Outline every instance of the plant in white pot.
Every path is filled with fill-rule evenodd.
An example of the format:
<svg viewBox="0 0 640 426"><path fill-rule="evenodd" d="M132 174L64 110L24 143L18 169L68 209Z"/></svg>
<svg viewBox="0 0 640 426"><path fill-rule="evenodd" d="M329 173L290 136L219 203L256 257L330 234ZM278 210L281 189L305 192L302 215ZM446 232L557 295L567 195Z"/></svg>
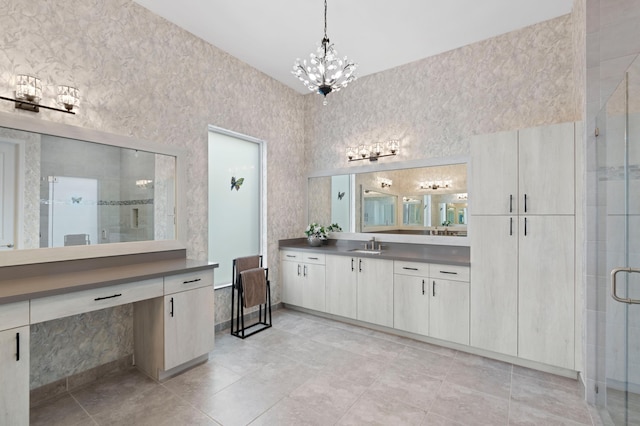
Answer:
<svg viewBox="0 0 640 426"><path fill-rule="evenodd" d="M327 230L324 226L318 225L320 224L314 222L308 225L307 229L305 231L309 245L316 247L322 245L323 241L327 239Z"/></svg>

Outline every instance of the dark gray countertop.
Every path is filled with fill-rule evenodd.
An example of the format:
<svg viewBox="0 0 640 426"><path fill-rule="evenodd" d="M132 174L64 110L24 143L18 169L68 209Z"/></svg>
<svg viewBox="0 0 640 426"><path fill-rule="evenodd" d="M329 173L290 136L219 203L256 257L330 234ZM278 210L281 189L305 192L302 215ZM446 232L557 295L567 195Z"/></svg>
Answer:
<svg viewBox="0 0 640 426"><path fill-rule="evenodd" d="M189 272L213 268L217 268L219 264L183 258L119 265L112 265L84 270L74 270L21 277L4 277L0 275L0 304L22 301L42 297L138 281Z"/></svg>
<svg viewBox="0 0 640 426"><path fill-rule="evenodd" d="M470 248L465 246L459 246L424 244L395 243L382 241L382 250L380 254L369 254L350 251L364 248L364 241L346 240L328 240L326 245L314 247L308 245L306 238L279 240L279 248L282 250L286 249L333 255L378 258L383 259L445 264L449 265L470 266Z"/></svg>

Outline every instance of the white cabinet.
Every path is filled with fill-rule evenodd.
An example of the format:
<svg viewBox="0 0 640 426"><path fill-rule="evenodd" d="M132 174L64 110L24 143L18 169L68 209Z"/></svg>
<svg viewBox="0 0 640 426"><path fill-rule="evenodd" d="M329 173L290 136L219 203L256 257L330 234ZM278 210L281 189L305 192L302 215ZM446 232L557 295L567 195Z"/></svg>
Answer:
<svg viewBox="0 0 640 426"><path fill-rule="evenodd" d="M0 305L0 425L29 425L29 394L30 332L28 323L29 311L29 301Z"/></svg>
<svg viewBox="0 0 640 426"><path fill-rule="evenodd" d="M326 256L327 278L327 312L371 323L389 327L393 327L393 261L382 259L364 258L345 256Z"/></svg>
<svg viewBox="0 0 640 426"><path fill-rule="evenodd" d="M429 311L430 285L428 277L415 276L399 274L394 274L394 328L418 334L425 335L429 335Z"/></svg>
<svg viewBox="0 0 640 426"><path fill-rule="evenodd" d="M355 258L357 265L357 319L363 321L389 327L393 327L393 260L365 258Z"/></svg>
<svg viewBox="0 0 640 426"><path fill-rule="evenodd" d="M566 368L574 368L575 256L575 123L562 123L516 131L474 137L471 142L471 228L471 265L473 280L471 291L471 345L493 351Z"/></svg>
<svg viewBox="0 0 640 426"><path fill-rule="evenodd" d="M281 254L281 270L283 286L283 301L286 303L310 309L325 312L325 254L284 251Z"/></svg>
<svg viewBox="0 0 640 426"><path fill-rule="evenodd" d="M157 380L162 380L169 375L168 371L206 355L213 350L215 337L214 330L214 303L213 274L212 270L194 272L164 277L164 296L134 303L134 353L137 367Z"/></svg>
<svg viewBox="0 0 640 426"><path fill-rule="evenodd" d="M520 226L524 228L524 221L527 220L527 233L521 232L519 252L519 316L518 345L520 357L552 365L573 369L575 356L574 351L574 317L574 218L570 216L531 216L520 219Z"/></svg>
<svg viewBox="0 0 640 426"><path fill-rule="evenodd" d="M199 357L213 350L214 344L214 326L215 322L213 306L214 302L214 289L210 286L172 294L164 297L165 306L164 323L164 369L168 370Z"/></svg>
<svg viewBox="0 0 640 426"><path fill-rule="evenodd" d="M331 314L349 318L356 319L357 315L357 272L356 267L357 259L352 257L338 256L326 256L326 312Z"/></svg>
<svg viewBox="0 0 640 426"><path fill-rule="evenodd" d="M470 290L471 296L470 319L470 344L476 347L517 357L518 300L518 225L517 216L474 216L470 219L473 231L471 238L471 265L473 280Z"/></svg>

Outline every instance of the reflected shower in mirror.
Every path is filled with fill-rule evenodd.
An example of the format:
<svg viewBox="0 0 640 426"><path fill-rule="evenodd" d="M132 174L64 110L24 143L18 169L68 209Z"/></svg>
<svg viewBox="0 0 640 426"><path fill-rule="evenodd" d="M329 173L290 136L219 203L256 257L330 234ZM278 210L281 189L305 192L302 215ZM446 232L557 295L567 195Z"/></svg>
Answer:
<svg viewBox="0 0 640 426"><path fill-rule="evenodd" d="M14 188L24 188L22 198L23 213L16 219L21 230L21 239L15 246L21 249L160 240L172 240L176 238L175 218L176 198L175 188L176 178L176 157L139 150L0 127L0 141L7 141L22 146L24 167L15 176Z"/></svg>

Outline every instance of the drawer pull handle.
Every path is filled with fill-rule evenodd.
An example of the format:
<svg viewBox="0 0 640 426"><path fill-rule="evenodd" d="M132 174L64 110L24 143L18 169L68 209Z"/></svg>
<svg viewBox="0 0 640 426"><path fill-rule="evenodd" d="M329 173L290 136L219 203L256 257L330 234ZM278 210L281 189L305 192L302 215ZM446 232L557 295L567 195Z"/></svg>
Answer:
<svg viewBox="0 0 640 426"><path fill-rule="evenodd" d="M425 292L425 281L423 278L422 283L422 293L424 296Z"/></svg>
<svg viewBox="0 0 640 426"><path fill-rule="evenodd" d="M96 301L104 300L119 297L123 295L121 294L117 294L113 295L104 297L100 297L93 299Z"/></svg>
<svg viewBox="0 0 640 426"><path fill-rule="evenodd" d="M433 284L432 287L432 296L435 297L436 295L436 281L434 280L432 284Z"/></svg>
<svg viewBox="0 0 640 426"><path fill-rule="evenodd" d="M202 280L201 278L199 278L195 279L186 281L183 281L183 284L188 284L198 282Z"/></svg>
<svg viewBox="0 0 640 426"><path fill-rule="evenodd" d="M20 361L20 334L18 331L16 334L16 361Z"/></svg>
<svg viewBox="0 0 640 426"><path fill-rule="evenodd" d="M320 258L314 257L309 257L310 260L317 260Z"/></svg>
<svg viewBox="0 0 640 426"><path fill-rule="evenodd" d="M420 269L416 268L408 267L404 267L401 269L408 270L417 271Z"/></svg>
<svg viewBox="0 0 640 426"><path fill-rule="evenodd" d="M286 257L291 258L296 258L296 255L286 255Z"/></svg>
<svg viewBox="0 0 640 426"><path fill-rule="evenodd" d="M457 272L445 271L438 271L443 274L448 274L457 275Z"/></svg>
<svg viewBox="0 0 640 426"><path fill-rule="evenodd" d="M174 317L174 299L173 296L170 300L170 306L171 304L170 311L170 316L173 317Z"/></svg>

